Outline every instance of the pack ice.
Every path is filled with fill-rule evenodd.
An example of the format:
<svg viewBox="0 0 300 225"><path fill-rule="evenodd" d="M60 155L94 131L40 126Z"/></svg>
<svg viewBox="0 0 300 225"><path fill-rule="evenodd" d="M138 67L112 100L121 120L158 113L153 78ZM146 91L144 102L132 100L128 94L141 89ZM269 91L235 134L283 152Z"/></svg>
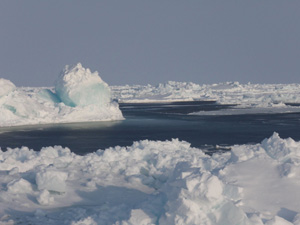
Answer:
<svg viewBox="0 0 300 225"><path fill-rule="evenodd" d="M0 151L0 224L35 224L56 225L60 224L87 225L105 224L124 225L234 225L300 225L300 167L300 143L290 139L282 139L275 133L270 138L263 140L260 144L232 146L232 151L224 153L215 154L211 156L205 154L199 149L191 147L189 143L175 139L168 141L139 141L128 147L116 147L98 151L82 156L72 153L70 149L57 146L43 148L39 151L34 151L25 147Z"/></svg>
<svg viewBox="0 0 300 225"><path fill-rule="evenodd" d="M16 88L12 82L4 79L0 79L0 126L12 126L32 124L57 123L92 121L100 121L119 120L123 119L122 113L119 109L118 104L111 101L111 92L109 86L100 77L97 72L92 72L88 69L83 68L79 62L76 66L66 66L56 81L54 90L51 88Z"/></svg>
<svg viewBox="0 0 300 225"><path fill-rule="evenodd" d="M300 104L300 84L241 84L237 82L230 82L215 84L197 84L190 82L178 82L170 81L163 84L159 84L155 86L149 85L138 85L114 86L112 87L114 98L119 99L120 102L138 103L149 102L165 102L188 101L215 101L220 104L224 104L237 105L229 110L225 110L195 113L195 115L225 115L249 113L276 113L299 112L300 108L295 106Z"/></svg>
<svg viewBox="0 0 300 225"><path fill-rule="evenodd" d="M193 101L197 100L204 101L216 101L220 104L238 104L247 107L260 107L275 106L281 103L300 103L300 84L241 84L238 82L228 82L216 84L197 84L190 82L181 82L169 81L166 83L154 86L149 84L147 85L136 85L112 86L114 98L119 99L120 102L131 102L135 103L152 102L189 101Z"/></svg>

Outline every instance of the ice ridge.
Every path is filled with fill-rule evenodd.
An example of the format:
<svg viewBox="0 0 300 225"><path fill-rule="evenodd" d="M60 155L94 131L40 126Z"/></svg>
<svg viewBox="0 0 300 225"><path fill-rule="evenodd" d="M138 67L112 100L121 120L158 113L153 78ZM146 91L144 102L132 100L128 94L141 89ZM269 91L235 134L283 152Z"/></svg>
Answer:
<svg viewBox="0 0 300 225"><path fill-rule="evenodd" d="M101 121L120 120L124 119L117 103L112 101L110 87L102 80L97 71L92 73L89 69L84 68L80 63L73 66L66 66L58 78L55 83L55 88L16 88L12 82L4 79L0 79L0 126L13 126L35 124L58 123L80 122L93 121Z"/></svg>

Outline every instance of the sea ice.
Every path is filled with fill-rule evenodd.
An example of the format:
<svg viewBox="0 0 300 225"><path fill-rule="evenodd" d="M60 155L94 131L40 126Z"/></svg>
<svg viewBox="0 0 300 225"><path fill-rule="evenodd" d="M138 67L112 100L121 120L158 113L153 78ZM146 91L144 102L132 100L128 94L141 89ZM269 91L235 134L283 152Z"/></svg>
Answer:
<svg viewBox="0 0 300 225"><path fill-rule="evenodd" d="M8 192L13 193L31 193L32 189L32 187L31 183L22 178L19 179L15 180L14 180L7 184L7 188Z"/></svg>
<svg viewBox="0 0 300 225"><path fill-rule="evenodd" d="M117 103L112 101L109 87L99 76L97 72L91 73L91 71L82 67L80 63L71 67L67 66L56 81L55 92L53 88L17 88L9 81L0 78L0 126L13 126L33 124L61 123L92 121L101 121L120 120L124 119Z"/></svg>
<svg viewBox="0 0 300 225"><path fill-rule="evenodd" d="M110 87L99 77L98 72L92 72L88 69L83 68L81 64L79 63L73 66L66 66L55 83L55 87L45 88L23 88L17 87L9 81L4 79L0 79L0 126L14 126L31 124L54 123L119 120L124 119L117 103L111 100L115 99L121 102L161 102L184 101L215 101L220 104L228 104L237 106L229 109L217 111L194 112L193 115L223 115L261 113L283 113L300 112L300 84L241 84L237 82L229 82L217 84L205 85L196 84L189 82L178 82L170 81L164 84L159 84L155 86L150 85L114 86Z"/></svg>
<svg viewBox="0 0 300 225"><path fill-rule="evenodd" d="M111 86L113 96L121 102L160 102L183 101L215 101L221 104L236 104L239 108L233 111L227 111L224 113L233 114L240 113L242 108L258 108L251 113L256 113L255 111L267 111L276 108L275 111L287 107L286 103L300 103L300 84L241 84L237 82L230 82L215 84L197 84L190 82L178 82L170 81L164 84L159 84L155 86L149 85L141 85Z"/></svg>
<svg viewBox="0 0 300 225"><path fill-rule="evenodd" d="M187 101L215 101L219 104L224 104L231 105L228 109L220 110L194 112L189 115L230 115L272 113L287 113L300 112L300 84L241 84L237 82L228 82L224 83L207 85L208 84L197 84L190 82L178 82L170 81L164 84L159 84L155 86L149 85L138 85L112 86L112 93L115 99L118 99L119 102L130 103L168 102Z"/></svg>
<svg viewBox="0 0 300 225"><path fill-rule="evenodd" d="M36 184L38 189L41 190L45 190L59 192L65 192L66 190L66 185L65 181L66 181L68 177L68 173L66 172L61 171L57 170L54 168L50 169L46 169L37 173L36 176Z"/></svg>
<svg viewBox="0 0 300 225"><path fill-rule="evenodd" d="M88 69L83 68L79 62L76 66L66 66L62 73L56 81L55 86L55 92L64 104L72 107L94 105L105 106L110 103L111 99L110 89L107 84L99 76L97 71L93 73Z"/></svg>
<svg viewBox="0 0 300 225"><path fill-rule="evenodd" d="M52 196L51 195L49 191L45 189L41 191L37 198L38 203L41 205L49 205L54 202L54 197Z"/></svg>
<svg viewBox="0 0 300 225"><path fill-rule="evenodd" d="M275 132L270 138L263 140L261 144L231 146L232 151L223 153L216 153L211 156L205 154L199 149L191 147L189 143L175 139L168 141L139 141L128 147L116 147L98 151L81 156L74 154L69 149L58 146L52 147L45 147L40 151L33 151L25 147L0 152L0 223L5 224L106 224L175 224L226 225L299 224L300 212L300 185L299 181L300 177L300 143L290 139L282 139ZM282 168L288 171L293 171L293 176L285 176Z"/></svg>

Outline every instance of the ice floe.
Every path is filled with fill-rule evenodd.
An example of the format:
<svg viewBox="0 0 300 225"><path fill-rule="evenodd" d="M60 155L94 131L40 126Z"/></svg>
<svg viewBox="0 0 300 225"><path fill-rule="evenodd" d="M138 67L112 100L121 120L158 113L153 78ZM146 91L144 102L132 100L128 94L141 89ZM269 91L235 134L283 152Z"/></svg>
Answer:
<svg viewBox="0 0 300 225"><path fill-rule="evenodd" d="M0 78L0 126L12 126L34 124L57 123L92 121L98 121L121 120L123 117L117 103L112 101L109 87L99 76L97 72L91 73L91 71L82 67L80 63L71 67L67 65L55 83L55 88L28 88L16 87L9 81Z"/></svg>

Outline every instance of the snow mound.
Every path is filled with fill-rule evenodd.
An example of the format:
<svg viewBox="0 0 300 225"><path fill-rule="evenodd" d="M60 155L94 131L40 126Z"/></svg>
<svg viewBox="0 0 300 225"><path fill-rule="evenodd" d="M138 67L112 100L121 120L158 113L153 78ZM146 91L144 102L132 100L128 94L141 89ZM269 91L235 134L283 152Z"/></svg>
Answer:
<svg viewBox="0 0 300 225"><path fill-rule="evenodd" d="M55 86L55 92L63 102L67 105L73 107L80 106L95 105L93 104L101 105L105 105L111 102L111 97L110 90L107 84L99 76L97 70L93 73L88 69L83 68L79 62L76 66L66 66L65 68L57 80Z"/></svg>
<svg viewBox="0 0 300 225"><path fill-rule="evenodd" d="M98 121L103 121L120 120L124 119L117 103L112 101L109 87L99 76L97 72L91 73L89 69L84 69L80 63L72 67L66 66L65 70L60 75L56 82L55 92L52 88L17 88L9 81L0 78L0 126L13 126L33 124L60 123Z"/></svg>
<svg viewBox="0 0 300 225"><path fill-rule="evenodd" d="M168 224L238 225L271 224L299 224L300 212L299 200L300 176L300 143L290 139L282 139L275 132L270 138L263 140L261 144L232 146L232 151L208 156L199 149L191 147L189 143L175 139L168 141L139 141L128 147L115 147L81 156L74 154L69 149L58 146L50 147L45 147L38 152L29 149L25 147L0 151L0 200L0 223L23 224Z"/></svg>
<svg viewBox="0 0 300 225"><path fill-rule="evenodd" d="M8 94L9 93L15 90L16 88L14 84L10 81L2 78L0 78L0 97L1 97Z"/></svg>

